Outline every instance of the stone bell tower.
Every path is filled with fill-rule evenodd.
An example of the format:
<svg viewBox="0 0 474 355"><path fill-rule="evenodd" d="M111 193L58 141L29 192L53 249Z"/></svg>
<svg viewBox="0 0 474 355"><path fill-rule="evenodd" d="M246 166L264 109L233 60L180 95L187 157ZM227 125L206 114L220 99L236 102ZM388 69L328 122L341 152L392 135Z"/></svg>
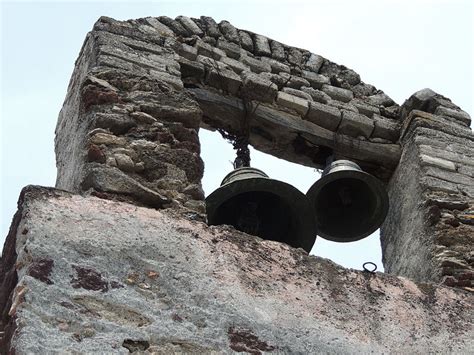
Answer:
<svg viewBox="0 0 474 355"><path fill-rule="evenodd" d="M427 88L415 93L400 106L376 87L363 82L355 71L312 53L206 17L196 19L180 16L174 19L163 16L124 21L101 17L83 43L57 124L55 142L58 173L56 188L29 186L22 191L0 264L0 348L4 353L95 352L205 353L214 352L388 353L393 351L403 353L470 353L474 351L473 313L474 267L474 138L469 115L443 96ZM388 214L380 232L386 274L349 270L287 244L258 238L226 226L208 226L201 180L204 169L198 135L199 128L220 130L237 137L244 129L250 144L261 151L297 163L323 169L329 157L351 160L384 183L390 198Z"/></svg>

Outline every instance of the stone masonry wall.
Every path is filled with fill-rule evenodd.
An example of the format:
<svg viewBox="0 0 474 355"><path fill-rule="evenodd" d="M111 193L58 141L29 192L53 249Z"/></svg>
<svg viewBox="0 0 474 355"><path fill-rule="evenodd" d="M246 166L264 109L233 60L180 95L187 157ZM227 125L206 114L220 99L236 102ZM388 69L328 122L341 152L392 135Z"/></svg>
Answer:
<svg viewBox="0 0 474 355"><path fill-rule="evenodd" d="M473 322L473 294L459 289L414 282L403 277L345 269L328 260L313 256L284 244L247 235L226 226L209 227L204 223L184 218L173 209L158 210L92 197L84 197L55 189L30 186L22 191L18 214L7 240L0 266L0 310L2 317L0 324L0 348L4 353L28 354L82 353L159 354L182 353L272 353L385 354L389 353L412 354L469 354L474 352ZM15 275L17 279L10 283L8 275Z"/></svg>
<svg viewBox="0 0 474 355"><path fill-rule="evenodd" d="M397 141L399 130L399 106L379 90L362 82L356 73L308 51L288 46L259 35L237 29L225 20L218 25L210 18L192 19L180 16L175 20L165 17L123 21L102 17L87 36L74 71L56 131L56 148L58 175L56 186L70 191L83 192L159 208L177 206L196 212L204 219L203 194L200 184L203 169L197 132L200 126L222 129L231 134L247 133L251 144L263 151L288 160L322 168L328 156L348 157L359 162L366 169L386 181L398 162L400 151Z"/></svg>
<svg viewBox="0 0 474 355"><path fill-rule="evenodd" d="M123 21L101 17L87 36L76 65L56 130L56 148L58 171L57 187L69 190L156 208L178 207L194 218L205 220L204 196L200 183L204 167L200 156L199 127L222 130L231 135L246 136L255 148L281 158L319 168L324 166L329 156L356 161L366 171L387 182L391 201L389 216L383 229L382 244L387 271L421 280L442 281L462 287L472 287L471 223L472 191L472 136L469 116L448 100L425 90L409 99L402 108L381 91L362 81L357 73L309 51L289 46L263 36L235 28L227 20L217 24L211 17L193 19L183 16L174 19L163 17ZM433 235L445 235L449 232L460 235L453 244ZM421 117L438 123L416 129ZM447 197L452 203L437 202L436 195ZM431 222L430 213L438 214L441 221ZM444 152L439 151L448 144Z"/></svg>
<svg viewBox="0 0 474 355"><path fill-rule="evenodd" d="M381 229L383 260L386 272L402 275L418 281L442 282L447 285L474 291L474 136L469 126L471 122L469 115L461 110L448 99L428 89L416 93L402 105L403 121L401 140L403 149L401 160L390 182L390 209L387 220Z"/></svg>

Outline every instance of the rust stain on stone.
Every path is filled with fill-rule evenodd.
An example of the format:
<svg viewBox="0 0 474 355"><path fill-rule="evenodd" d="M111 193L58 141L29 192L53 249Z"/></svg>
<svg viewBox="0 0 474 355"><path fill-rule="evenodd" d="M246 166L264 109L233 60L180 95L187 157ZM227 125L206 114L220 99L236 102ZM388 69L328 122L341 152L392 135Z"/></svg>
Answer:
<svg viewBox="0 0 474 355"><path fill-rule="evenodd" d="M28 275L29 275L49 285L54 284L54 282L49 278L52 271L54 265L54 261L50 259L38 259L31 264L28 270Z"/></svg>
<svg viewBox="0 0 474 355"><path fill-rule="evenodd" d="M262 351L271 351L275 350L275 347L267 344L266 342L261 340L249 330L244 328L240 329L230 327L228 330L228 334L230 343L229 345L231 349L237 352L247 352L251 354L258 355L262 353Z"/></svg>
<svg viewBox="0 0 474 355"><path fill-rule="evenodd" d="M91 268L87 268L78 266L73 266L77 274L77 276L71 280L71 283L74 288L80 288L97 291L107 292L109 288L108 286L108 282L102 278L101 274Z"/></svg>

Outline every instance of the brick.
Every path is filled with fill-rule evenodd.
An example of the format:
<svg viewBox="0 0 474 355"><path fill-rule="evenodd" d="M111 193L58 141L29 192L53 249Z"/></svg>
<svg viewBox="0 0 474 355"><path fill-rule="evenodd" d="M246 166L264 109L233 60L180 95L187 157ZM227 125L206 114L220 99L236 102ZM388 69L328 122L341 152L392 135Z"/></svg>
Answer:
<svg viewBox="0 0 474 355"><path fill-rule="evenodd" d="M330 84L330 81L328 77L323 75L318 74L311 71L302 70L302 77L307 80L310 84L312 88L317 89L321 89L324 84Z"/></svg>
<svg viewBox="0 0 474 355"><path fill-rule="evenodd" d="M335 131L339 125L341 120L341 112L339 109L326 105L314 102L309 102L309 109L308 114L303 118L319 126L330 130Z"/></svg>
<svg viewBox="0 0 474 355"><path fill-rule="evenodd" d="M299 97L283 92L278 92L277 97L277 103L282 106L292 109L298 112L300 115L305 116L308 111L308 101Z"/></svg>
<svg viewBox="0 0 474 355"><path fill-rule="evenodd" d="M241 92L242 97L254 100L258 100L264 102L272 103L277 95L278 89L276 85L270 81L265 79L257 74L249 73L244 77Z"/></svg>
<svg viewBox="0 0 474 355"><path fill-rule="evenodd" d="M260 56L271 56L271 52L269 42L267 37L260 35L256 34L253 36L254 42L254 54Z"/></svg>
<svg viewBox="0 0 474 355"><path fill-rule="evenodd" d="M353 95L352 91L345 89L336 87L329 85L324 84L321 88L324 92L328 94L332 99L344 102L348 102L352 100L353 99Z"/></svg>
<svg viewBox="0 0 474 355"><path fill-rule="evenodd" d="M374 129L374 122L370 119L365 116L351 111L342 110L342 119L337 132L356 138L362 136L368 139L371 135Z"/></svg>

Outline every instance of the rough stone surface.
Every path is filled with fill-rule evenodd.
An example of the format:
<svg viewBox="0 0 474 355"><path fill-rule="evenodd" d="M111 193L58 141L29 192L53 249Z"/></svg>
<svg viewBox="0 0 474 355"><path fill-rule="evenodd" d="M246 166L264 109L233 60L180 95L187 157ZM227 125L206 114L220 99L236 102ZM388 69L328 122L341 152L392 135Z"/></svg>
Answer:
<svg viewBox="0 0 474 355"><path fill-rule="evenodd" d="M310 121L320 126L335 132L341 121L342 116L341 111L336 108L318 103L310 102L308 114L306 115L305 119Z"/></svg>
<svg viewBox="0 0 474 355"><path fill-rule="evenodd" d="M324 84L321 88L325 93L329 95L332 99L344 102L348 102L352 100L353 98L353 93L349 90L332 86L331 85Z"/></svg>
<svg viewBox="0 0 474 355"><path fill-rule="evenodd" d="M306 100L300 97L296 96L283 92L279 92L277 96L277 104L278 104L296 111L297 112L302 116L305 116L308 110L308 100Z"/></svg>
<svg viewBox="0 0 474 355"><path fill-rule="evenodd" d="M474 351L472 319L473 295L464 291L431 284L417 284L405 278L344 269L328 260L312 256L283 244L258 239L226 227L211 227L184 218L175 213L152 210L92 197L86 198L52 189L30 187L22 192L19 212L6 242L1 261L0 281L7 297L0 300L2 315L3 347L7 352L28 353L73 352L102 353L154 352L229 353L244 351L252 353L271 352L294 353L425 353L470 353ZM16 275L9 283L7 275Z"/></svg>
<svg viewBox="0 0 474 355"><path fill-rule="evenodd" d="M349 111L343 110L342 113L342 119L338 129L338 132L354 137L362 136L366 138L370 137L374 129L374 122L368 118L366 116Z"/></svg>
<svg viewBox="0 0 474 355"><path fill-rule="evenodd" d="M407 276L415 280L435 282L474 291L474 268L472 262L472 245L474 245L474 228L469 217L463 216L472 216L474 209L474 175L469 173L471 163L474 158L474 136L471 131L445 117L430 114L440 107L448 107L455 111L455 105L445 98L429 89L425 89L416 93L406 101L402 108L405 116L401 138L403 149L401 160L389 184L390 206L388 217L381 229L381 237L385 270L390 273Z"/></svg>
<svg viewBox="0 0 474 355"><path fill-rule="evenodd" d="M242 96L246 99L272 103L277 95L278 89L276 85L270 81L265 79L258 75L253 73L249 73L244 77L243 81L242 92Z"/></svg>

